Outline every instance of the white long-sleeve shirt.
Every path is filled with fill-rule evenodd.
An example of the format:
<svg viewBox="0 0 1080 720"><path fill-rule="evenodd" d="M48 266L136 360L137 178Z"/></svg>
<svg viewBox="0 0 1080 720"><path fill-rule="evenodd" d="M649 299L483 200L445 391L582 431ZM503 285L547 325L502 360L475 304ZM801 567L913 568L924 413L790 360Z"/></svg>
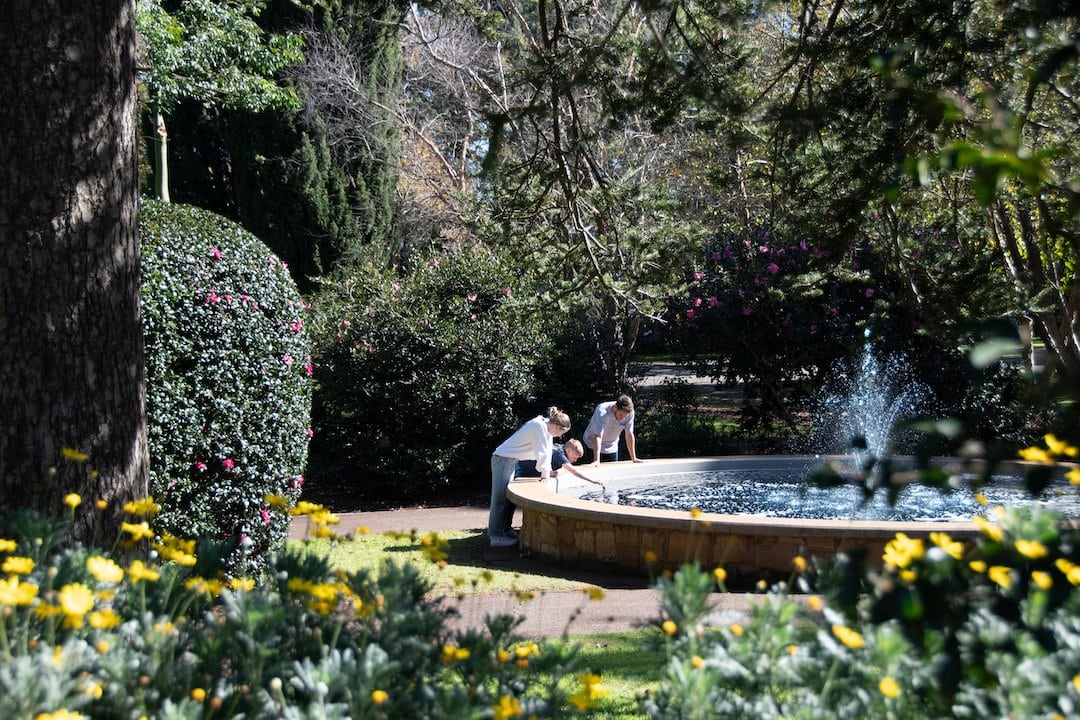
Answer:
<svg viewBox="0 0 1080 720"><path fill-rule="evenodd" d="M494 454L499 456L521 460L535 460L537 470L542 478L549 477L551 470L551 459L553 443L553 438L548 429L548 420L543 416L538 416L523 424L518 430L495 449Z"/></svg>

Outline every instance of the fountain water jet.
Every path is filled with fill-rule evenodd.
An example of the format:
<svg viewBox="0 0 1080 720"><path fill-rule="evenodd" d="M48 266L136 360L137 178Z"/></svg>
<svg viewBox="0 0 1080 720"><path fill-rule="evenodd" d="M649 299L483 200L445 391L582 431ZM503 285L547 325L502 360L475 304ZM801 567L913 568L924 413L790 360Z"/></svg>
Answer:
<svg viewBox="0 0 1080 720"><path fill-rule="evenodd" d="M868 339L860 356L853 376L844 376L844 387L838 391L823 394L819 402L817 436L824 452L835 451L839 448L851 453L853 466L862 467L868 459L894 453L894 434L902 421L910 418L922 411L929 401L931 393L928 387L913 376L905 360L896 356L880 361L875 353L872 343Z"/></svg>

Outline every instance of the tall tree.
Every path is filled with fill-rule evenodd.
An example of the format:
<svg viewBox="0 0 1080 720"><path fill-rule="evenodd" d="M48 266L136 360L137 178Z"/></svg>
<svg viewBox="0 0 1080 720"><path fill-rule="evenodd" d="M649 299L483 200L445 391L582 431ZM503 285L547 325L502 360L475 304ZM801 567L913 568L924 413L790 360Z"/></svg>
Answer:
<svg viewBox="0 0 1080 720"><path fill-rule="evenodd" d="M274 83L275 72L300 59L300 38L290 33L266 36L255 21L260 8L242 0L189 0L180 4L175 13L170 13L159 0L137 0L137 25L147 57L147 65L140 69L148 91L150 111L153 117L155 157L155 194L161 201L170 202L168 162L168 132L165 118L182 100L189 100L210 108L235 108L256 111L270 107L287 107L296 101L291 90Z"/></svg>
<svg viewBox="0 0 1080 720"><path fill-rule="evenodd" d="M139 310L139 247L137 231L134 30L134 0L73 3L56 0L3 0L0 4L0 155L0 489L7 507L26 504L56 510L68 491L105 500L146 494L148 473L142 333ZM64 461L78 461L83 453L89 461L71 470Z"/></svg>
<svg viewBox="0 0 1080 720"><path fill-rule="evenodd" d="M526 2L462 4L440 17L416 9L406 22L407 92L406 149L411 151L412 191L429 189L441 181L447 190L439 199L444 218L456 211L476 237L511 248L526 271L542 279L540 306L583 307L594 357L609 392L622 389L642 318L658 310L657 301L677 283L680 264L696 244L694 224L674 214L677 136L654 133L635 108L622 102L637 71L634 52L650 35L641 10L633 2L614 6L589 0L558 0L531 5ZM470 25L454 15L473 18Z"/></svg>
<svg viewBox="0 0 1080 720"><path fill-rule="evenodd" d="M403 10L392 0L357 2L329 0L308 5L285 0L270 0L257 18L261 42L273 43L275 38L304 38L304 59L277 72L277 82L300 100L303 107L277 103L272 106L187 100L178 103L168 122L174 139L170 162L173 199L211 209L238 220L283 258L302 290L312 290L314 281L343 258L367 251L388 260L397 245L397 124L393 119L401 88L400 51L397 29Z"/></svg>
<svg viewBox="0 0 1080 720"><path fill-rule="evenodd" d="M908 285L911 303L943 319L938 330L960 334L964 319L1000 312L1001 286L1006 279L1013 287L1012 314L1027 313L1057 366L1080 369L1080 293L1078 286L1077 136L1080 120L1077 104L1077 11L1074 4L1004 2L997 0L905 0L887 3L837 1L764 3L740 21L742 29L768 27L756 40L754 99L741 112L723 92L729 55L715 40L740 26L727 23L717 27L699 0L668 0L649 7L657 39L644 60L640 96L663 122L712 119L732 147L739 147L741 127L766 140L748 178L755 186L785 197L784 209L803 233L814 233L814 246L837 256L864 239L876 207L892 226L882 249ZM926 239L909 231L917 227L939 229L954 245L934 267L926 267ZM964 269L977 271L984 294L969 295L967 280L977 277Z"/></svg>

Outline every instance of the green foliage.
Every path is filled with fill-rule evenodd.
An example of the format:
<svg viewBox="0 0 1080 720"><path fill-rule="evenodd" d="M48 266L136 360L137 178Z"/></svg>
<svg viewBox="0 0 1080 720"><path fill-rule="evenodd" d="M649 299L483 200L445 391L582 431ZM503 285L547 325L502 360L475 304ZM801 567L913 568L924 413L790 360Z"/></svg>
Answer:
<svg viewBox="0 0 1080 720"><path fill-rule="evenodd" d="M91 547L41 543L30 526L0 523L0 557L7 579L0 584L0 715L6 718L141 718L280 717L306 719L491 717L494 709L516 707L537 718L565 717L581 690L551 678L572 678L580 665L574 647L562 642L548 646L517 637L514 618L490 616L485 631L451 632L446 623L453 610L427 595L428 585L412 567L386 563L376 573L339 571L304 552L279 554L270 560L274 572L265 585L242 577L222 578L229 568L204 551L212 541L161 540L149 548L124 531L125 554L113 554ZM320 507L293 508L292 512L311 511L322 526L334 520ZM71 514L101 511L73 506Z"/></svg>
<svg viewBox="0 0 1080 720"><path fill-rule="evenodd" d="M298 496L309 438L312 368L305 326L307 312L284 266L256 238L226 219L191 207L145 201L142 210L143 258L142 300L148 383L147 404L151 461L151 490L162 508L161 527L183 537L214 537L234 544L230 562L238 570L248 571L264 566L270 549L285 538L288 522L283 513L266 505L264 495Z"/></svg>
<svg viewBox="0 0 1080 720"><path fill-rule="evenodd" d="M319 298L316 411L311 473L319 481L347 481L361 497L385 499L410 497L425 491L449 489L451 482L475 481L485 487L491 450L524 419L543 411L552 402L540 401L519 413L533 390L534 370L550 349L545 319L530 302L519 298L530 290L501 258L481 248L453 250L432 256L401 272L387 272L371 265L351 267L326 284Z"/></svg>
<svg viewBox="0 0 1080 720"><path fill-rule="evenodd" d="M838 570L836 560L826 560L796 576L798 589L811 593L809 602L796 600L782 584L753 604L748 622L729 623L710 613L705 597L714 586L712 576L686 565L671 579L658 582L665 616L676 624L663 644L668 656L667 678L643 705L649 718L832 718L1061 717L1074 715L1080 707L1080 613L1078 533L1056 514L1030 509L997 512L976 543L960 543L939 532L927 540L898 535L886 549L884 569L870 571L857 564ZM866 592L852 595L845 590L853 577Z"/></svg>
<svg viewBox="0 0 1080 720"><path fill-rule="evenodd" d="M221 133L233 171L229 176L230 184L222 201L230 205L244 226L259 237L287 263L291 274L304 292L314 289L316 278L329 271L339 259L359 250L365 236L358 215L351 210L350 200L358 192L348 173L331 153L324 125L318 118L304 126L296 113L266 111L256 114L239 112L228 114L224 123L205 122L201 126L209 134ZM207 169L198 164L199 157L190 157L177 150L178 181L175 196L208 200L207 183L192 181L191 172L200 180ZM389 241L380 235L377 243L381 246Z"/></svg>
<svg viewBox="0 0 1080 720"><path fill-rule="evenodd" d="M193 100L208 106L245 108L256 111L268 107L284 107L296 104L296 96L291 90L277 84L273 78L277 72L301 59L301 38L294 34L266 36L253 19L258 13L257 6L243 0L190 0L180 3L176 13L169 13L159 0L138 0L136 22L149 62L142 78L149 90L153 111L167 113L183 100Z"/></svg>
<svg viewBox="0 0 1080 720"><path fill-rule="evenodd" d="M399 8L349 5L305 10L288 0L269 3L257 19L267 38L287 37L296 27L308 27L307 52L312 53L317 38L336 37L349 62L325 60L313 70L306 59L288 69L288 90L298 102L260 106L233 104L211 110L189 100L178 105L168 118L171 134L185 140L171 145L170 173L173 200L211 209L236 220L262 240L288 264L291 273L305 294L339 261L364 251L388 262L398 244L396 185L398 177L399 129L392 115L399 102L401 49L396 41ZM349 107L360 107L367 115L363 119L335 114L315 101L310 82L326 85L320 91ZM348 68L364 67L364 98L335 84L349 81ZM341 72L341 77L327 77L330 71Z"/></svg>

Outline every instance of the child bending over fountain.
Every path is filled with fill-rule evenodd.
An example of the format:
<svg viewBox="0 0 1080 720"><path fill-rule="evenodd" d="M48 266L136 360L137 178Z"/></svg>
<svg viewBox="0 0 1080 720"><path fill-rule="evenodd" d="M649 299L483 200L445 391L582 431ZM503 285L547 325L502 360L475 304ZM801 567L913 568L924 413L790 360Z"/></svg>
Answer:
<svg viewBox="0 0 1080 720"><path fill-rule="evenodd" d="M584 454L584 449L580 441L572 439L563 445L554 442L551 459L551 477L557 478L559 470L564 468L571 474L585 481L604 487L599 481L593 480L574 468L573 464L579 460ZM516 477L537 476L536 462L532 460L518 462ZM555 491L558 492L558 485L556 481Z"/></svg>

